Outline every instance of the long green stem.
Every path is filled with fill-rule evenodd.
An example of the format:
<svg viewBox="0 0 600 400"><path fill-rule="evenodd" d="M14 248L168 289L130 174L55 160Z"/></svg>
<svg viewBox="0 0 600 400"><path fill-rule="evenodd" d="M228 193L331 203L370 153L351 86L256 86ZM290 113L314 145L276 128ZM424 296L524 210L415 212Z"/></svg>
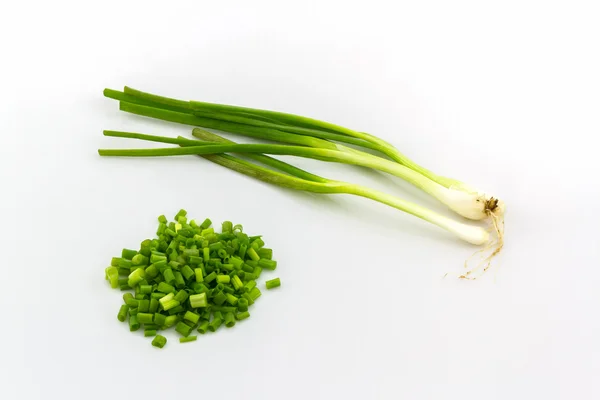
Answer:
<svg viewBox="0 0 600 400"><path fill-rule="evenodd" d="M403 165L381 158L372 156L368 157L353 153L348 153L336 150L283 145L259 144L216 144L198 141L195 147L179 148L170 148L118 150L104 149L99 150L100 155L105 156L152 157L158 156L197 155L228 153L262 153L280 155L289 155L310 158L324 161L346 163L375 169L395 175L403 179L443 202L447 199L443 196L445 188ZM154 137L135 133L135 138L147 140L164 142L169 139L174 144L179 144L178 139L162 138L158 140ZM122 133L123 137L133 137L124 135L128 133Z"/></svg>
<svg viewBox="0 0 600 400"><path fill-rule="evenodd" d="M187 102L155 95L130 88L125 87L123 96L118 100L129 101L133 98L139 99L143 104L164 108L169 108L174 111L181 111L199 113L199 116L210 117L214 119L224 118L253 125L274 128L280 132L290 132L313 136L360 146L378 151L390 157L395 161L408 167L436 182L446 187L457 185L458 181L437 175L414 162L389 143L375 136L362 132L355 131L341 126L318 120L297 115L273 111L211 103L194 101ZM339 134L335 136L325 135L326 132ZM119 98L115 95L116 91L112 91L113 96L106 97ZM208 128L212 126L199 125Z"/></svg>
<svg viewBox="0 0 600 400"><path fill-rule="evenodd" d="M211 118L195 116L191 114L156 108L151 106L131 103L120 101L120 110L143 116L194 126L201 126L206 128L245 135L251 137L276 141L280 141L292 144L318 148L333 149L339 148L334 143L321 139L302 135L292 134L274 129L268 129L236 123Z"/></svg>
<svg viewBox="0 0 600 400"><path fill-rule="evenodd" d="M303 170L292 165L262 154L247 153L246 157L257 161L300 178L311 181L318 182L331 182L329 180ZM182 146L195 146L209 144L201 141L188 139L180 136L176 138L158 136L129 132L125 132L107 130L103 131L105 136L114 137L130 138L165 143L176 144ZM206 142L214 142L230 144L237 144L218 135L196 128L196 136Z"/></svg>
<svg viewBox="0 0 600 400"><path fill-rule="evenodd" d="M345 135L331 132L294 126L262 116L249 114L244 112L226 113L213 110L193 110L188 102L154 95L125 87L125 92L120 92L109 89L104 89L104 95L122 102L193 115L202 118L234 123L236 125L223 125L229 128L234 127L239 129L239 124L274 130L270 132L279 136L270 135L269 139L298 144L289 134L295 134L328 140L332 140L383 152L384 150L380 145ZM200 119L195 122L206 128L212 128L212 126L206 126L207 120ZM312 145L323 146L323 142L313 142ZM148 115L156 118L160 115L164 116L169 114L157 114L157 115ZM132 112L128 109L121 110ZM214 124L213 120L208 123Z"/></svg>
<svg viewBox="0 0 600 400"><path fill-rule="evenodd" d="M250 153L245 155L245 157L259 162L265 165L270 166L278 170L289 174L296 177L310 181L323 183L332 182L331 180L322 177L311 173L279 160L262 154L254 154ZM238 143L231 141L216 134L197 128L194 131L194 136L201 140L209 142L234 144ZM186 139L180 136L179 135L178 139Z"/></svg>

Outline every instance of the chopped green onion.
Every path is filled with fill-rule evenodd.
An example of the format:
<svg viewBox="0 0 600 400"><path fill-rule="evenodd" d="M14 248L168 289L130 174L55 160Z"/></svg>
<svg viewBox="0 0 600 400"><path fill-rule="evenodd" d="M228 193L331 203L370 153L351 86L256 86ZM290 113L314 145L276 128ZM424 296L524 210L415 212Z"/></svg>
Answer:
<svg viewBox="0 0 600 400"><path fill-rule="evenodd" d="M227 297L222 291L213 296L212 301L216 304L220 306L221 305L227 300Z"/></svg>
<svg viewBox="0 0 600 400"><path fill-rule="evenodd" d="M117 317L119 321L124 322L127 316L129 310L129 306L125 304L122 304L120 308Z"/></svg>
<svg viewBox="0 0 600 400"><path fill-rule="evenodd" d="M203 272L201 268L195 268L194 270L195 274L196 282L203 282L204 280L203 276Z"/></svg>
<svg viewBox="0 0 600 400"><path fill-rule="evenodd" d="M254 287L249 293L250 296L254 302L257 298L261 296L261 294L260 290L256 287Z"/></svg>
<svg viewBox="0 0 600 400"><path fill-rule="evenodd" d="M244 289L246 292L250 292L255 286L256 288L257 282L254 280L250 280L244 285Z"/></svg>
<svg viewBox="0 0 600 400"><path fill-rule="evenodd" d="M149 324L153 322L153 316L155 315L148 313L144 313L140 311L137 315L138 322L142 324Z"/></svg>
<svg viewBox="0 0 600 400"><path fill-rule="evenodd" d="M170 285L174 285L176 280L172 269L170 268L166 268L163 272L163 276L166 282L170 284Z"/></svg>
<svg viewBox="0 0 600 400"><path fill-rule="evenodd" d="M143 268L138 268L131 273L128 278L128 284L130 287L134 287L141 281L145 278L145 273Z"/></svg>
<svg viewBox="0 0 600 400"><path fill-rule="evenodd" d="M130 315L129 318L129 325L130 331L137 331L140 327L140 323L139 323L136 315Z"/></svg>
<svg viewBox="0 0 600 400"><path fill-rule="evenodd" d="M190 307L194 308L204 307L208 306L206 293L199 293L201 294L196 294L189 296Z"/></svg>
<svg viewBox="0 0 600 400"><path fill-rule="evenodd" d="M239 298L233 295L234 294L227 293L226 295L226 299L227 303L228 303L234 306L238 304Z"/></svg>
<svg viewBox="0 0 600 400"><path fill-rule="evenodd" d="M176 287L180 289L185 287L185 281L181 272L179 271L174 271L175 281Z"/></svg>
<svg viewBox="0 0 600 400"><path fill-rule="evenodd" d="M258 261L260 258L256 252L254 248L251 247L247 249L247 253L250 258L255 261Z"/></svg>
<svg viewBox="0 0 600 400"><path fill-rule="evenodd" d="M164 327L168 328L174 325L178 322L179 318L177 315L168 315L165 320Z"/></svg>
<svg viewBox="0 0 600 400"><path fill-rule="evenodd" d="M226 327L230 328L234 326L235 324L235 317L233 313L231 312L226 312L224 320Z"/></svg>
<svg viewBox="0 0 600 400"><path fill-rule="evenodd" d="M172 299L163 303L161 303L164 311L167 311L174 308L179 306L181 304L176 300Z"/></svg>
<svg viewBox="0 0 600 400"><path fill-rule="evenodd" d="M138 307L138 300L135 300L133 295L130 293L128 292L123 295L123 299L125 303L126 304L131 307Z"/></svg>
<svg viewBox="0 0 600 400"><path fill-rule="evenodd" d="M243 297L239 298L237 303L237 307L239 311L243 312L248 310L249 303L247 299Z"/></svg>
<svg viewBox="0 0 600 400"><path fill-rule="evenodd" d="M160 326L164 326L166 321L167 316L164 315L159 313L155 313L154 316L154 321L156 325Z"/></svg>
<svg viewBox="0 0 600 400"><path fill-rule="evenodd" d="M234 275L231 280L231 282L236 290L240 290L243 286L243 284L239 276L238 275Z"/></svg>
<svg viewBox="0 0 600 400"><path fill-rule="evenodd" d="M167 341L167 340L164 336L160 335L156 335L153 340L152 343L152 345L159 348L163 348L165 345Z"/></svg>
<svg viewBox="0 0 600 400"><path fill-rule="evenodd" d="M193 328L183 322L179 322L176 327L175 330L183 336L187 337L188 336L189 336Z"/></svg>
<svg viewBox="0 0 600 400"><path fill-rule="evenodd" d="M250 315L248 311L246 311L236 314L236 319L239 321L243 320L249 317Z"/></svg>
<svg viewBox="0 0 600 400"><path fill-rule="evenodd" d="M158 285L157 290L160 292L169 294L175 292L175 288L171 285L164 282L160 282Z"/></svg>
<svg viewBox="0 0 600 400"><path fill-rule="evenodd" d="M215 332L221 325L223 321L222 321L221 317L215 317L211 323L210 323L208 328L211 332Z"/></svg>
<svg viewBox="0 0 600 400"><path fill-rule="evenodd" d="M164 296L159 299L160 305L164 307L165 304L170 301L174 299L175 294L172 292Z"/></svg>
<svg viewBox="0 0 600 400"><path fill-rule="evenodd" d="M257 253L261 259L266 259L271 260L273 255L273 253L272 249L263 247L259 249L258 248Z"/></svg>
<svg viewBox="0 0 600 400"><path fill-rule="evenodd" d="M140 313L147 312L149 311L150 304L150 300L142 299L143 300L139 300L138 307L138 309Z"/></svg>
<svg viewBox="0 0 600 400"><path fill-rule="evenodd" d="M212 311L215 312L227 313L228 312L234 312L238 309L236 307L224 306L211 306Z"/></svg>
<svg viewBox="0 0 600 400"><path fill-rule="evenodd" d="M119 275L118 268L113 266L112 266L105 268L105 273L106 279L108 279L112 288L117 288L119 285Z"/></svg>
<svg viewBox="0 0 600 400"><path fill-rule="evenodd" d="M272 289L281 285L280 280L280 278L276 278L271 280L266 281L266 288L268 289Z"/></svg>
<svg viewBox="0 0 600 400"><path fill-rule="evenodd" d="M258 266L264 269L275 270L277 266L277 262L273 260L264 259L260 259L258 262Z"/></svg>
<svg viewBox="0 0 600 400"><path fill-rule="evenodd" d="M198 323L199 319L200 319L200 315L196 313L189 311L187 311L184 316L184 320L192 322L194 324Z"/></svg>
<svg viewBox="0 0 600 400"><path fill-rule="evenodd" d="M197 337L198 336L188 336L186 337L180 337L179 340L180 343L184 343L189 342L196 341Z"/></svg>
<svg viewBox="0 0 600 400"><path fill-rule="evenodd" d="M176 295L174 296L174 300L178 301L180 303L184 303L186 299L187 300L189 295L188 294L185 290L181 289L183 290L178 291Z"/></svg>
<svg viewBox="0 0 600 400"><path fill-rule="evenodd" d="M209 324L210 324L208 320L203 320L197 329L198 332L202 334L205 334L209 328Z"/></svg>
<svg viewBox="0 0 600 400"><path fill-rule="evenodd" d="M148 312L153 313L155 313L158 309L159 304L158 299L155 298L151 298L150 300Z"/></svg>
<svg viewBox="0 0 600 400"><path fill-rule="evenodd" d="M228 327L232 327L259 295L260 291L256 292L255 271L260 272L258 265L261 259L253 260L251 254L265 248L260 236L249 237L242 232L242 228L226 221L222 224L222 233L216 233L209 220L203 228L192 219L188 225L186 216L178 215L176 222L167 223L166 218L161 218L157 239L143 241L139 252L125 249L111 261L111 266L105 269L105 278L111 281L111 286L133 289L133 293L129 292L123 294L124 304L120 306L117 318L123 322L128 318L131 331L139 330L143 324L145 336L152 337L160 330L172 327L185 338L183 342L195 340L188 335L196 328L200 334L217 330L223 324ZM165 232L170 229L177 234L171 237ZM241 246L246 246L242 256L239 251Z"/></svg>
<svg viewBox="0 0 600 400"><path fill-rule="evenodd" d="M204 282L207 284L208 284L214 280L215 280L217 276L216 272L212 271L214 272L212 272L204 278Z"/></svg>
<svg viewBox="0 0 600 400"><path fill-rule="evenodd" d="M140 293L145 294L151 294L153 289L152 286L153 285L140 285L139 287Z"/></svg>

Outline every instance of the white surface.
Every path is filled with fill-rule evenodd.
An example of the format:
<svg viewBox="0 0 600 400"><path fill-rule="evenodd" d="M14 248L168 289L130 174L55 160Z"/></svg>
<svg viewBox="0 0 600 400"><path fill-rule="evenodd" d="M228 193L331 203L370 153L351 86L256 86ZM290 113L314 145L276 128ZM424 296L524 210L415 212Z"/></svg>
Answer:
<svg viewBox="0 0 600 400"><path fill-rule="evenodd" d="M2 47L0 112L2 197L1 329L0 384L3 399L215 398L272 399L588 399L600 397L597 379L600 362L598 206L600 202L597 155L600 97L597 1L516 1L326 2L230 2L13 2L3 5L0 20ZM445 272L457 270L474 249L414 218L361 199L307 195L268 186L199 159L100 159L96 148L147 145L101 137L102 129L131 130L168 135L187 134L190 129L119 113L116 102L102 98L103 87L121 88L124 84L163 95L276 109L316 117L380 135L429 168L496 192L508 205L506 247L493 272L475 283L441 278ZM247 322L181 346L172 334L161 352L115 319L122 295L106 286L102 273L111 256L153 234L157 214L172 215L183 206L195 218L230 219L264 235L280 264L281 290L264 293ZM323 175L361 182L418 201L415 191L384 175L345 166L293 160Z"/></svg>

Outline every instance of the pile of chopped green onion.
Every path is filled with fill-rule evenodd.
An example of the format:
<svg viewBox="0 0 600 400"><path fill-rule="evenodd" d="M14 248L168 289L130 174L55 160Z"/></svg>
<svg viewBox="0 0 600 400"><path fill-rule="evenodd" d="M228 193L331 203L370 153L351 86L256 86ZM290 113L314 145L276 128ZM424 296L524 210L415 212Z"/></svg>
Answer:
<svg viewBox="0 0 600 400"><path fill-rule="evenodd" d="M117 317L120 322L128 321L130 331L137 331L143 326L145 336L154 338L152 345L161 348L166 344L166 338L157 332L173 327L181 336L179 340L183 343L196 340L196 336L191 334L195 330L201 334L218 330L223 324L231 329L236 323L249 317L249 308L262 294L256 283L264 269L275 270L278 264L272 257L272 249L266 248L261 236L249 236L244 233L241 225L234 225L229 221L222 222L221 233L216 233L209 218L199 224L194 220L188 220L186 211L181 209L172 223L162 214L158 219L157 238L143 240L139 250L122 249L121 257L114 257L105 271L105 277L112 287L126 291L123 296L124 304L120 307ZM266 282L266 288L271 289L280 285L279 277Z"/></svg>

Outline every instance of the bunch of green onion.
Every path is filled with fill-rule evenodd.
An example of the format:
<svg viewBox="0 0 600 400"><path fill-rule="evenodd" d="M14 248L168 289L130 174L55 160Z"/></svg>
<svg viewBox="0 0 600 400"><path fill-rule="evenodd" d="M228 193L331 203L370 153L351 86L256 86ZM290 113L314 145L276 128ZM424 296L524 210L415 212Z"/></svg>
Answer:
<svg viewBox="0 0 600 400"><path fill-rule="evenodd" d="M209 331L215 332L223 323L228 328L250 316L248 309L262 294L256 283L264 269L275 270L278 263L272 259L272 250L264 247L265 243L260 236L249 236L244 233L241 225L234 225L229 221L222 222L222 233L216 233L209 218L200 224L194 220L188 221L185 210L179 210L174 222L168 222L164 215L160 215L156 239L142 241L139 250L123 249L120 257L113 257L110 266L105 269L105 277L112 287L127 291L123 296L124 303L120 308L116 318L123 323L128 318L130 331L137 331L143 324L145 337L154 337L152 345L162 348L166 342L166 338L156 333L174 326L182 343L196 340L196 336L190 334L195 328L201 335ZM280 286L279 277L266 282L266 288L271 289Z"/></svg>
<svg viewBox="0 0 600 400"><path fill-rule="evenodd" d="M490 265L489 261L503 248L503 231L504 203L498 199L457 180L438 175L415 163L389 143L375 136L322 121L296 115L272 111L194 101L185 101L154 95L126 87L123 92L105 88L104 95L119 101L121 110L143 116L283 143L279 144L237 144L205 130L196 128L191 132L196 139L162 137L129 132L105 131L106 136L131 138L179 145L171 148L118 150L100 149L99 154L103 156L124 156L135 157L189 155L198 155L235 171L275 185L310 192L334 194L342 193L360 196L394 207L438 226L473 244L484 246L492 252L479 266L485 271ZM288 155L361 166L385 172L405 180L444 204L457 214L468 219L487 222L487 228L453 220L420 205L362 186L324 178L265 155ZM460 277L468 277L475 270L470 270ZM231 155L243 154L245 159ZM490 238L489 231L495 234Z"/></svg>

